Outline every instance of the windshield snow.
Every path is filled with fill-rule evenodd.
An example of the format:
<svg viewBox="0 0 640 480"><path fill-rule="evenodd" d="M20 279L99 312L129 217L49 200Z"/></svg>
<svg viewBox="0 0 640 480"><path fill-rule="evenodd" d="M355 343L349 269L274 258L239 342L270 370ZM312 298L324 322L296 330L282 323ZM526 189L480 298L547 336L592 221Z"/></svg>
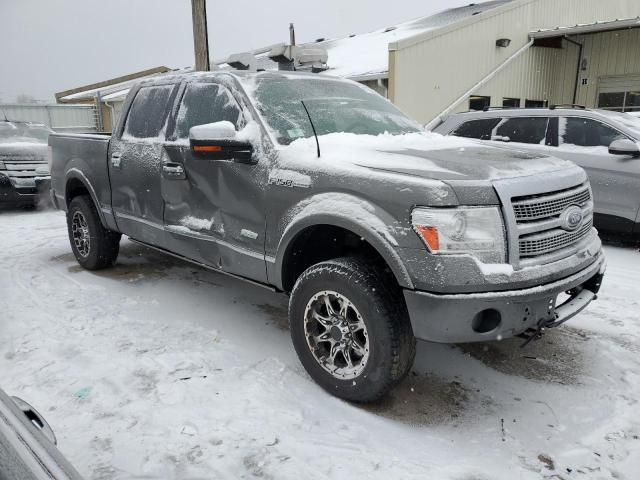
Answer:
<svg viewBox="0 0 640 480"><path fill-rule="evenodd" d="M257 108L281 145L287 145L300 138L307 138L313 136L313 129L302 103L306 105L318 135L324 135L334 133L347 133L377 135L385 133L395 135L422 131L420 125L407 117L388 101L376 93L352 82L327 79L279 77L256 78L256 86L252 93Z"/></svg>
<svg viewBox="0 0 640 480"><path fill-rule="evenodd" d="M47 143L48 137L54 131L43 125L36 125L8 122L0 122L0 143L11 143L15 142L36 143Z"/></svg>

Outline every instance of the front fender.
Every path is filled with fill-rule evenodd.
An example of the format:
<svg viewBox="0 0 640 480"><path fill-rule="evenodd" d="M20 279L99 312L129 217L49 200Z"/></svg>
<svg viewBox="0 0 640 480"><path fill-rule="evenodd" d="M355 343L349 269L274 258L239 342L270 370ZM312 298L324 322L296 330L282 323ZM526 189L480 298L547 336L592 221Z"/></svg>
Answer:
<svg viewBox="0 0 640 480"><path fill-rule="evenodd" d="M400 243L399 238L407 233L405 228L393 228L398 222L393 216L379 206L349 194L320 194L309 198L290 210L288 214L283 216L278 229L281 235L270 280L280 289L283 285L282 276L284 264L289 246L294 239L306 228L321 225L328 225L342 228L352 232L368 242L381 256L385 260L395 276L400 286L406 288L413 289L413 282L397 250Z"/></svg>

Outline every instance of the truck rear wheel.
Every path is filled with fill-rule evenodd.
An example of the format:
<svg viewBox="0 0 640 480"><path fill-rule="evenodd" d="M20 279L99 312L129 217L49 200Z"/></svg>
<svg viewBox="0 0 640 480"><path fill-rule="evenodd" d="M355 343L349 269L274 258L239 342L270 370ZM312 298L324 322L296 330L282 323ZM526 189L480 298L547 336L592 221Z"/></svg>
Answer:
<svg viewBox="0 0 640 480"><path fill-rule="evenodd" d="M117 259L121 234L109 230L103 227L92 199L87 195L81 195L73 198L68 208L67 217L68 234L73 252L79 264L84 268L90 270L99 270L112 266Z"/></svg>
<svg viewBox="0 0 640 480"><path fill-rule="evenodd" d="M311 377L328 392L345 400L357 402L370 402L378 400L405 377L412 365L415 355L415 341L400 289L384 275L383 271L358 258L347 257L317 264L310 267L297 280L290 298L289 309L290 330L294 346L302 364Z"/></svg>

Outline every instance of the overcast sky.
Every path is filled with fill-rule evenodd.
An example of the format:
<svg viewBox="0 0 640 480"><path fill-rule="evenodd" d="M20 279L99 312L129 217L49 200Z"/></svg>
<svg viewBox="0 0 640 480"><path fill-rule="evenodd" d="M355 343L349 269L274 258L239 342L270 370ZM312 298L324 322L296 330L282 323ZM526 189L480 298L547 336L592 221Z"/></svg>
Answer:
<svg viewBox="0 0 640 480"><path fill-rule="evenodd" d="M194 65L190 0L0 0L0 101L13 101L19 93L51 101L55 92L162 65L173 68ZM457 0L329 0L306 2L287 0L207 0L207 8L211 59L223 58L232 53L245 51L288 40L288 22L295 22L297 42L366 32L470 2Z"/></svg>

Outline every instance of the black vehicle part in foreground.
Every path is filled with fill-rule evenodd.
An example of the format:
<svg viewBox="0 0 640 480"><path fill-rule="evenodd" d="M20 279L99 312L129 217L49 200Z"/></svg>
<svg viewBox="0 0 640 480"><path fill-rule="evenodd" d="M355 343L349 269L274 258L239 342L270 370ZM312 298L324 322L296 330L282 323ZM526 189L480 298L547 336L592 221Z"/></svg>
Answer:
<svg viewBox="0 0 640 480"><path fill-rule="evenodd" d="M81 476L75 469L63 456L55 446L55 437L50 427L39 413L32 407L21 399L9 397L5 392L0 389L0 480L81 480Z"/></svg>

